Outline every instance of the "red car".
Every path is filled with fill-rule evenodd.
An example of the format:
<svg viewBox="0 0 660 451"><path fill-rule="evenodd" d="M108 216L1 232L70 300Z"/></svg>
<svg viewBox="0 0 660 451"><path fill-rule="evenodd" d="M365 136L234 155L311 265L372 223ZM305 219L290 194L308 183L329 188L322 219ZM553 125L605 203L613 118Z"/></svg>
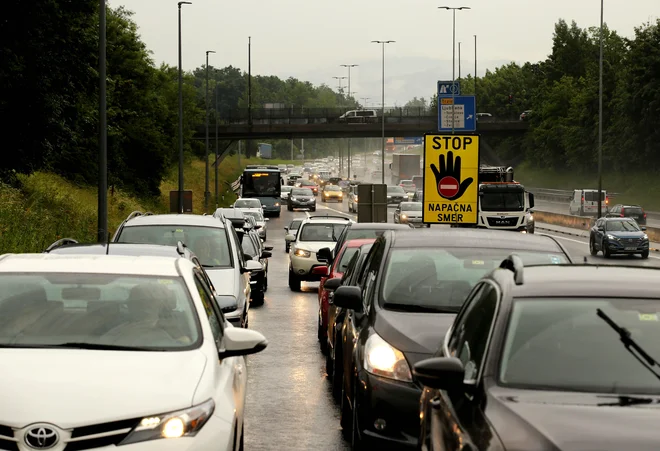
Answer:
<svg viewBox="0 0 660 451"><path fill-rule="evenodd" d="M322 272L323 276L319 285L318 294L319 308L318 331L318 335L321 351L325 354L328 348L327 334L329 297L329 292L323 288L326 280L342 277L352 258L358 251L362 245L374 243L375 239L354 239L346 242L340 250L337 255L332 266L329 270L327 266L316 267L313 271L318 274Z"/></svg>

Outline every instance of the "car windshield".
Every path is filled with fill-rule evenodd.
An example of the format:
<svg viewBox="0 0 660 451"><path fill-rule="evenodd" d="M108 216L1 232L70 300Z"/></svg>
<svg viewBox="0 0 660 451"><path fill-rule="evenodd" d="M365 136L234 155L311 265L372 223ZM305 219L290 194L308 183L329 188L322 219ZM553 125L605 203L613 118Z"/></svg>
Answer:
<svg viewBox="0 0 660 451"><path fill-rule="evenodd" d="M200 336L198 319L184 281L178 277L158 277L78 273L72 274L49 273L45 274L5 274L0 275L0 346L19 347L85 347L100 349L111 349L115 347L124 347L128 350L174 350L188 347L199 341Z"/></svg>
<svg viewBox="0 0 660 451"><path fill-rule="evenodd" d="M617 220L613 221L605 221L605 230L607 231L631 232L640 231L640 229L636 222L628 220Z"/></svg>
<svg viewBox="0 0 660 451"><path fill-rule="evenodd" d="M299 234L299 241L320 242L336 242L341 233L346 226L343 224L330 224L308 223L303 226Z"/></svg>
<svg viewBox="0 0 660 451"><path fill-rule="evenodd" d="M339 186L333 185L326 185L324 190L327 191L341 191L341 189Z"/></svg>
<svg viewBox="0 0 660 451"><path fill-rule="evenodd" d="M313 196L313 193L311 189L295 189L291 191L291 196Z"/></svg>
<svg viewBox="0 0 660 451"><path fill-rule="evenodd" d="M500 362L499 379L503 385L565 391L581 391L603 393L642 394L656 395L660 387L660 378L646 362L634 347L627 348L618 332L599 314L599 310L617 326L625 329L624 333L630 333L630 338L653 359L660 359L660 300L643 299L587 298L564 299L560 298L542 299L515 299Z"/></svg>
<svg viewBox="0 0 660 451"><path fill-rule="evenodd" d="M358 253L359 248L355 247L346 248L337 266L336 271L340 273L344 273L348 267L351 260L354 255Z"/></svg>
<svg viewBox="0 0 660 451"><path fill-rule="evenodd" d="M389 256L385 273L382 292L383 307L390 308L412 310L428 310L432 309L449 312L457 312L474 285L489 271L499 266L502 260L513 252L522 259L525 266L544 264L565 264L570 263L565 255L559 252L523 251L507 249L446 248L422 247L418 248L397 248L392 250Z"/></svg>
<svg viewBox="0 0 660 451"><path fill-rule="evenodd" d="M480 198L480 207L482 211L523 211L525 204L524 192L490 192L486 191L481 193Z"/></svg>
<svg viewBox="0 0 660 451"><path fill-rule="evenodd" d="M640 207L624 207L624 211L626 215L643 215L643 209Z"/></svg>
<svg viewBox="0 0 660 451"><path fill-rule="evenodd" d="M234 204L235 209L236 208L261 208L262 206L261 201L258 199L238 199Z"/></svg>
<svg viewBox="0 0 660 451"><path fill-rule="evenodd" d="M298 230L300 226L302 221L300 220L296 220L292 221L289 227L290 230Z"/></svg>
<svg viewBox="0 0 660 451"><path fill-rule="evenodd" d="M418 211L422 211L422 203L420 202L405 202L400 204L400 207L402 211L413 211L417 212Z"/></svg>
<svg viewBox="0 0 660 451"><path fill-rule="evenodd" d="M290 192L292 191L292 187L291 186L287 186L285 185L281 187L281 191L284 193L285 192Z"/></svg>
<svg viewBox="0 0 660 451"><path fill-rule="evenodd" d="M264 217L262 213L258 211L243 211L243 213L245 216L249 216L253 217L256 221L264 221Z"/></svg>
<svg viewBox="0 0 660 451"><path fill-rule="evenodd" d="M233 267L227 233L225 229L212 227L179 225L146 225L142 226L127 226L123 228L117 240L118 242L142 244L156 244L174 246L180 241L186 244L199 259L202 265L206 267Z"/></svg>
<svg viewBox="0 0 660 451"><path fill-rule="evenodd" d="M242 241L242 246L243 252L251 256L256 256L257 252L257 249L254 242L253 242L252 238L248 237L245 237Z"/></svg>
<svg viewBox="0 0 660 451"><path fill-rule="evenodd" d="M388 186L387 189L387 193L390 194L405 194L405 192L402 187L398 186Z"/></svg>

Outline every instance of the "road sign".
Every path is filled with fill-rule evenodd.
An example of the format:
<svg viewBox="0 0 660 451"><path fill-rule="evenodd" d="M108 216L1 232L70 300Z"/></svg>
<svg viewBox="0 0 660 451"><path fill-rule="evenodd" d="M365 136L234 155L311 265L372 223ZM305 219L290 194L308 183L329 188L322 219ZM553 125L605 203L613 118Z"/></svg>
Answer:
<svg viewBox="0 0 660 451"><path fill-rule="evenodd" d="M358 187L358 216L357 218L359 223L365 222L374 223L372 222L387 223L387 185L381 184L360 184Z"/></svg>
<svg viewBox="0 0 660 451"><path fill-rule="evenodd" d="M457 96L461 94L460 87L460 81L438 81L438 97L445 96L457 95Z"/></svg>
<svg viewBox="0 0 660 451"><path fill-rule="evenodd" d="M477 135L425 134L423 173L424 177L423 194L423 223L438 224L476 224L478 217L478 186L480 137Z"/></svg>
<svg viewBox="0 0 660 451"><path fill-rule="evenodd" d="M476 131L476 103L475 96L446 96L438 98L438 130L441 132L450 132L452 131L459 132ZM452 121L452 113L453 115L453 124Z"/></svg>
<svg viewBox="0 0 660 451"><path fill-rule="evenodd" d="M395 137L394 140L394 144L397 145L422 145L423 143L424 138L422 137L405 138L403 137Z"/></svg>

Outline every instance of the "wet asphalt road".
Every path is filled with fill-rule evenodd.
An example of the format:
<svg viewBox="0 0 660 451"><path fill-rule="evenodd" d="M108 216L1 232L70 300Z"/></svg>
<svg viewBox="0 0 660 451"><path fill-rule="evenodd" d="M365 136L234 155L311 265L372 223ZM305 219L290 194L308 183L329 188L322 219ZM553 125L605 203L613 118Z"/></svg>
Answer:
<svg viewBox="0 0 660 451"><path fill-rule="evenodd" d="M261 353L248 357L248 389L245 422L245 446L247 450L350 450L350 445L343 440L339 423L339 409L331 396L329 383L326 378L324 358L319 349L316 332L318 314L317 283L304 284L302 293L292 293L287 285L288 255L284 251L284 226L295 217L305 217L305 212L288 212L284 207L280 218L270 218L267 245L274 246L269 268L269 286L264 306L250 308L250 328L262 332L269 340L269 347ZM600 254L594 258L588 253L588 239L543 231L559 240L576 262L582 263L584 256L591 264L615 264L647 266L660 266L660 253L652 253L648 260L642 260L638 257L618 257L606 260ZM334 203L324 204L319 201L316 214L344 212L355 220L355 215L349 214L345 204Z"/></svg>

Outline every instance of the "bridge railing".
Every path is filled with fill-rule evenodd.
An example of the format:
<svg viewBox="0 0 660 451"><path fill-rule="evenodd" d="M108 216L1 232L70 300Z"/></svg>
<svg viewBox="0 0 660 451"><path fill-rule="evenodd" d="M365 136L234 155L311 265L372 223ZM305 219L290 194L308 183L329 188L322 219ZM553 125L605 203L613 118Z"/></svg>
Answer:
<svg viewBox="0 0 660 451"><path fill-rule="evenodd" d="M355 110L352 108L305 108L298 107L294 108L273 109L263 108L252 109L251 112L246 108L229 111L221 114L219 119L223 123L247 123L251 115L252 120L255 124L264 122L275 123L296 123L299 121L307 123L330 123L341 122L340 117L349 111ZM431 110L427 108L406 108L386 107L385 112L386 122L396 118L421 119L428 120L435 117L435 113ZM372 122L381 120L381 109L375 109L377 116L365 119Z"/></svg>

